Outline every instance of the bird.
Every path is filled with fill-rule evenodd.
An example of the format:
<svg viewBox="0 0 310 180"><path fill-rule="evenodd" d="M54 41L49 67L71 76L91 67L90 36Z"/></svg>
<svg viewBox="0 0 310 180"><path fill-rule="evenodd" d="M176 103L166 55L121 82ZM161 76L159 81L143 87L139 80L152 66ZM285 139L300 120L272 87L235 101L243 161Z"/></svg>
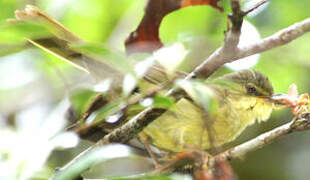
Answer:
<svg viewBox="0 0 310 180"><path fill-rule="evenodd" d="M228 74L211 80L206 80L203 84L212 95L212 103L217 104L215 110L208 116L203 116L203 111L207 111L200 107L191 100L184 98L177 102L175 109L166 112L147 126L142 132L148 137L150 144L162 149L174 152L180 152L188 150L188 147L198 147L204 150L220 146L224 144L232 141L238 137L248 126L256 122L261 122L265 121L269 118L274 106L272 98L274 96L273 87L268 78L258 71L246 69Z"/></svg>

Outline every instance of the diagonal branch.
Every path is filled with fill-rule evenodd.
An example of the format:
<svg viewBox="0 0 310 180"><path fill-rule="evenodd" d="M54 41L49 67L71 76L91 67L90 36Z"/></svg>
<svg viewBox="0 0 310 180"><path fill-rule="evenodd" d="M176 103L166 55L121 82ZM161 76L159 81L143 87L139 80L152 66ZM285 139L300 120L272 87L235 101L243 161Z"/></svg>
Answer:
<svg viewBox="0 0 310 180"><path fill-rule="evenodd" d="M264 52L277 47L287 44L301 36L310 31L310 17L304 20L286 28L281 30L278 32L270 36L265 38L254 44L241 47L238 47L234 54L223 54L223 46L217 50L198 67L196 72L198 77L207 77L214 73L216 70L226 63L232 62L237 60L241 58L247 57L255 54Z"/></svg>
<svg viewBox="0 0 310 180"><path fill-rule="evenodd" d="M213 157L211 160L220 161L230 160L231 159L240 157L250 152L260 148L268 144L269 144L276 139L283 136L293 132L300 131L302 131L310 129L310 113L308 112L303 114L298 117L296 117L290 122L274 129L246 142L240 145L234 147Z"/></svg>

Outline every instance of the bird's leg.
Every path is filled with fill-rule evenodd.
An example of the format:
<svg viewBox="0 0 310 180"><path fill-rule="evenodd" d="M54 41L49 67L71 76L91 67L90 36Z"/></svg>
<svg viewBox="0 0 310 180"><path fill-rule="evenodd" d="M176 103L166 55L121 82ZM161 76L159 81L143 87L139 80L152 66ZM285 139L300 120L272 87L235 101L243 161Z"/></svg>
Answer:
<svg viewBox="0 0 310 180"><path fill-rule="evenodd" d="M162 167L162 166L159 162L156 156L153 152L150 146L150 145L147 140L147 136L142 132L143 133L139 133L138 137L139 141L143 144L145 148L153 162L154 163L155 169L161 169Z"/></svg>

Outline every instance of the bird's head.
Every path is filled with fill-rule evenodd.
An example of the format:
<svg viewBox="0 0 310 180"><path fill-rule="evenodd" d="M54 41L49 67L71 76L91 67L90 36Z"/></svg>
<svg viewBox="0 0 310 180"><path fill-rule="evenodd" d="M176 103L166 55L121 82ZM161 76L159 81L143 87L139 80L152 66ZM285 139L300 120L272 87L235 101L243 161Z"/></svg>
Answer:
<svg viewBox="0 0 310 180"><path fill-rule="evenodd" d="M221 85L229 87L232 90L246 96L255 96L268 99L274 95L274 92L273 87L268 78L261 73L255 70L251 70L247 69L225 75L218 78L214 80L215 83Z"/></svg>

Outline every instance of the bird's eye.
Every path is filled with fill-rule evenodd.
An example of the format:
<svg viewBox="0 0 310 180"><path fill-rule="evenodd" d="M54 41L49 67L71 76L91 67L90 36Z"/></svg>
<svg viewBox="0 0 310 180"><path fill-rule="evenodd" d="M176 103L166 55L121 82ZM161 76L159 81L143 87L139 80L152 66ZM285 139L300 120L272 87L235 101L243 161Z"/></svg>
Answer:
<svg viewBox="0 0 310 180"><path fill-rule="evenodd" d="M252 85L247 85L246 89L247 87L247 92L250 94L252 94L256 93L256 88Z"/></svg>

